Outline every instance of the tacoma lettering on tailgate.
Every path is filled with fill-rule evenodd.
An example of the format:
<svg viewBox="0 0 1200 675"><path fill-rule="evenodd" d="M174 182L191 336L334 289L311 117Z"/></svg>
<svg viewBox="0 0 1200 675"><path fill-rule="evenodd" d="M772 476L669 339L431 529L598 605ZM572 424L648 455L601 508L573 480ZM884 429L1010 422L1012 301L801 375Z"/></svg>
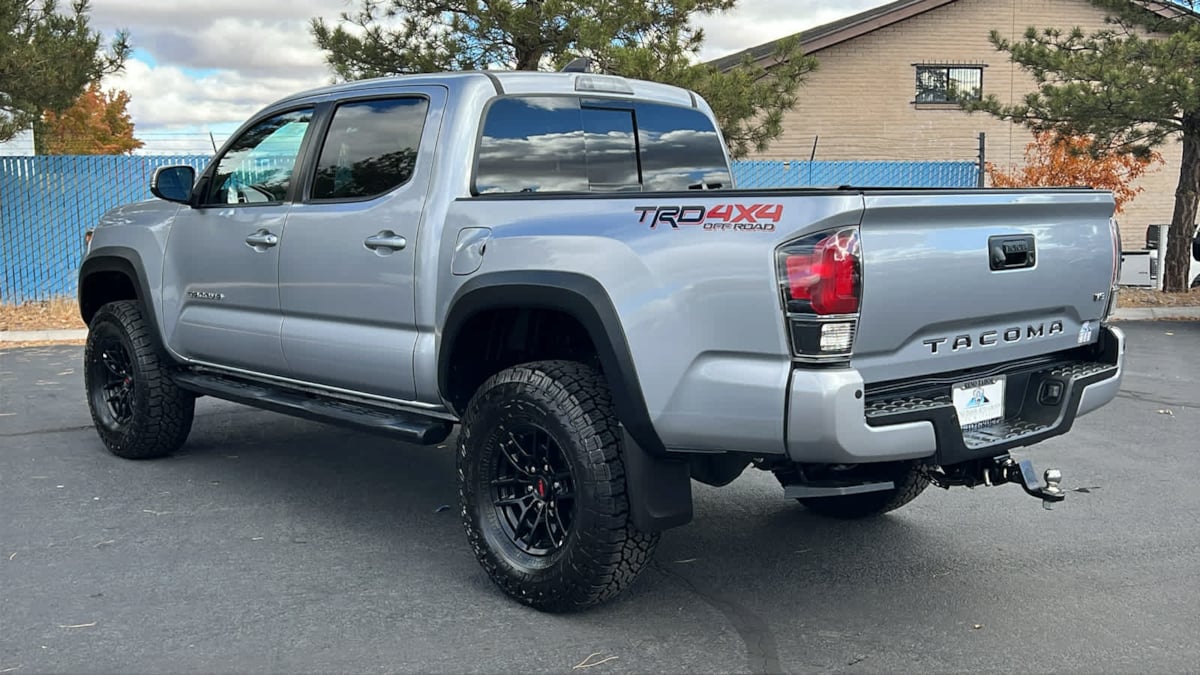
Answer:
<svg viewBox="0 0 1200 675"><path fill-rule="evenodd" d="M923 344L929 347L931 354L938 354L940 346L951 341L951 352L971 349L976 346L983 347L993 346L1002 343L1012 343L1064 333L1064 325L1062 320L1055 320L1049 323L1029 324L1023 329L1019 325L1002 330L992 330L984 331L978 334L961 334L953 337L933 338L923 340Z"/></svg>

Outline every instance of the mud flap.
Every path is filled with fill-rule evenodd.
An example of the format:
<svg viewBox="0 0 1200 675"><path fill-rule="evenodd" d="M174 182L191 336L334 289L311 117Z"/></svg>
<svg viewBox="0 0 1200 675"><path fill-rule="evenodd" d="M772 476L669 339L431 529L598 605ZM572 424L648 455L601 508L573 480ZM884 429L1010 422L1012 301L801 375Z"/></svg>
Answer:
<svg viewBox="0 0 1200 675"><path fill-rule="evenodd" d="M687 461L655 456L639 447L622 424L622 447L631 517L636 528L645 532L659 532L686 524L692 520L693 512L690 471Z"/></svg>

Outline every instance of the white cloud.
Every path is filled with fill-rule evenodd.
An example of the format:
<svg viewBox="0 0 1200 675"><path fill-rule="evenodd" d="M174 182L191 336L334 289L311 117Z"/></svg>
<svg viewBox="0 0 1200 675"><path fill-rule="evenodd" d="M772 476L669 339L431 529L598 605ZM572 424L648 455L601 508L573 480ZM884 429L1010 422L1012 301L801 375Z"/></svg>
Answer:
<svg viewBox="0 0 1200 675"><path fill-rule="evenodd" d="M128 28L139 57L127 62L125 72L110 78L105 84L131 92L130 110L139 136L148 142L145 151L178 151L181 145L212 150L206 138L208 128L230 129L260 108L288 94L330 82L331 76L309 32L309 20L316 15L334 22L342 11L355 11L359 0L205 0L200 3L180 0L92 0L92 25L109 35L118 28ZM734 11L704 18L697 23L705 29L707 39L701 57L708 60L775 39L880 4L886 0L814 0L804 3L780 0L742 0Z"/></svg>
<svg viewBox="0 0 1200 675"><path fill-rule="evenodd" d="M705 31L705 42L700 54L702 60L710 60L812 28L885 3L888 0L810 0L806 2L791 0L742 0L735 10L706 17L695 23Z"/></svg>

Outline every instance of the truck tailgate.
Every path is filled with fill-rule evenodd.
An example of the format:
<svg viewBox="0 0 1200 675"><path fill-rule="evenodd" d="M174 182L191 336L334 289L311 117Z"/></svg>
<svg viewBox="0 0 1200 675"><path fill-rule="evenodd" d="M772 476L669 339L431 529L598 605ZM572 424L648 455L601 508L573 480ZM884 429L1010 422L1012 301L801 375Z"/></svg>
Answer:
<svg viewBox="0 0 1200 675"><path fill-rule="evenodd" d="M1113 271L1113 245L1110 223L1114 205L1108 192L1058 190L994 191L982 192L867 192L861 228L863 268L861 313L852 364L869 384L976 367L1068 349L1097 340L1099 323L1108 304Z"/></svg>

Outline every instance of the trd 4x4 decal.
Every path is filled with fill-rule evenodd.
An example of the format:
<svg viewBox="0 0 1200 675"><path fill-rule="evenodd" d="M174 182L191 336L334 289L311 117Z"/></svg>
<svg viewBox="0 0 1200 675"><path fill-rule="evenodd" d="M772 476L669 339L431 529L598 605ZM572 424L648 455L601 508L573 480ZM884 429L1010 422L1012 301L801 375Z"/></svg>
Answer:
<svg viewBox="0 0 1200 675"><path fill-rule="evenodd" d="M700 205L676 206L639 206L634 208L634 212L639 214L639 223L649 223L650 229L657 229L659 225L668 225L673 229L678 229L682 226L696 226L708 230L774 231L783 214L783 204L720 204L707 207Z"/></svg>

